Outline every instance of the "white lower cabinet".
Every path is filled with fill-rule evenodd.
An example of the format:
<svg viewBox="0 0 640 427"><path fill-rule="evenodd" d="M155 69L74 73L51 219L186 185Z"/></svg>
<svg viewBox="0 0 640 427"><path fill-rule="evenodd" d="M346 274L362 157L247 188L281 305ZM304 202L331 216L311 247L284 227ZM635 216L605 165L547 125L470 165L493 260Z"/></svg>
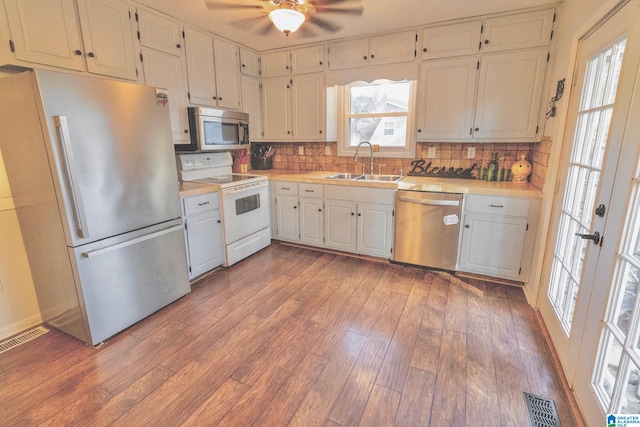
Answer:
<svg viewBox="0 0 640 427"><path fill-rule="evenodd" d="M183 198L183 220L189 267L189 278L192 279L224 263L224 251L218 193L213 192L200 195Z"/></svg>
<svg viewBox="0 0 640 427"><path fill-rule="evenodd" d="M300 242L300 221L298 211L298 196L293 196L277 195L276 198L277 220L277 237L282 240L297 242Z"/></svg>
<svg viewBox="0 0 640 427"><path fill-rule="evenodd" d="M346 200L325 200L325 243L327 247L350 252L356 252L356 216L357 203Z"/></svg>
<svg viewBox="0 0 640 427"><path fill-rule="evenodd" d="M324 232L324 204L322 198L314 198L300 197L299 204L300 243L316 246L324 246L325 233Z"/></svg>
<svg viewBox="0 0 640 427"><path fill-rule="evenodd" d="M523 282L527 282L531 259L531 249L535 234L534 230L537 216L538 206L537 201L524 198L497 196L473 195L466 195L465 199L461 233L461 242L459 253L457 271L473 273Z"/></svg>
<svg viewBox="0 0 640 427"><path fill-rule="evenodd" d="M393 205L388 205L376 203L359 203L357 210L357 228L359 232L357 236L357 246L356 250L358 253L382 257L390 257L392 244L393 216L394 210Z"/></svg>

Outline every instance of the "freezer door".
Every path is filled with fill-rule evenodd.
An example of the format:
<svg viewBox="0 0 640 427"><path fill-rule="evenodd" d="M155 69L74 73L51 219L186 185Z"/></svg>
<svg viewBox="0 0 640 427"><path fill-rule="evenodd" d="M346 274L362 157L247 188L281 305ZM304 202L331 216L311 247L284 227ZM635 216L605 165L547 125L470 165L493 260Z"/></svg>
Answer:
<svg viewBox="0 0 640 427"><path fill-rule="evenodd" d="M86 337L77 337L94 346L190 292L183 230L181 220L176 220L143 230L75 248L69 248L70 254L75 263L76 276L79 280L76 284L80 296L81 306L89 330Z"/></svg>
<svg viewBox="0 0 640 427"><path fill-rule="evenodd" d="M62 195L63 208L66 213L65 229L68 246L77 246L180 217L179 191L167 101L162 91L146 86L42 70L36 70L36 77L43 105L41 122L46 123L47 148L50 161L53 165L57 193Z"/></svg>

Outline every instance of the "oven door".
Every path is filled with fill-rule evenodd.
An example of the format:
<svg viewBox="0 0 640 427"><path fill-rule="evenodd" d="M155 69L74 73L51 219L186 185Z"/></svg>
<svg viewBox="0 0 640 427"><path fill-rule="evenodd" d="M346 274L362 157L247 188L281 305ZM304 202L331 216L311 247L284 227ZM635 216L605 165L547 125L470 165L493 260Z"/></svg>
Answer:
<svg viewBox="0 0 640 427"><path fill-rule="evenodd" d="M222 189L223 199L223 220L225 235L225 243L228 245L266 228L270 226L270 205L267 180L255 183L248 184Z"/></svg>

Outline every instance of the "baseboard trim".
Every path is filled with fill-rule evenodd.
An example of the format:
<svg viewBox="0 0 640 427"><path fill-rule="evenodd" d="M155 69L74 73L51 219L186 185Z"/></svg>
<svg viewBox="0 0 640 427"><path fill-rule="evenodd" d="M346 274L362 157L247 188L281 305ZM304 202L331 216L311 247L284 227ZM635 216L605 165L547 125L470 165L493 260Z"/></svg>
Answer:
<svg viewBox="0 0 640 427"><path fill-rule="evenodd" d="M12 324L0 328L0 340L3 340L18 334L24 331L43 323L42 319L40 314L35 314Z"/></svg>
<svg viewBox="0 0 640 427"><path fill-rule="evenodd" d="M541 314L539 310L535 310L535 316L538 324L541 330L551 357L554 368L561 383L562 388L567 400L571 414L577 427L586 427L586 426L572 389L567 380L563 370L558 356Z"/></svg>

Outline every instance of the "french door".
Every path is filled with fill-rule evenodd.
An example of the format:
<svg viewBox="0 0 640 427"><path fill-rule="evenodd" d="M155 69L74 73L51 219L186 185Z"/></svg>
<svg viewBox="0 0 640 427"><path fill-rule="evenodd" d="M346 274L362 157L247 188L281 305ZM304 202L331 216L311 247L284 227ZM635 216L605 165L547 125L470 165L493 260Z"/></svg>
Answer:
<svg viewBox="0 0 640 427"><path fill-rule="evenodd" d="M630 325L640 324L640 314L633 310L638 276L637 233L634 241L633 233L640 204L632 198L638 183L630 178L637 177L640 130L636 130L640 108L640 92L637 82L640 53L640 6L635 2L630 2L616 10L600 25L582 39L576 64L576 85L572 92L565 138L566 144L561 165L561 190L556 196L552 229L553 249L545 261L548 274L540 309L569 382L573 388L588 425L604 425L604 413L629 411L639 414L640 408L625 407L622 397L634 367L640 376L640 344L632 345Z"/></svg>

